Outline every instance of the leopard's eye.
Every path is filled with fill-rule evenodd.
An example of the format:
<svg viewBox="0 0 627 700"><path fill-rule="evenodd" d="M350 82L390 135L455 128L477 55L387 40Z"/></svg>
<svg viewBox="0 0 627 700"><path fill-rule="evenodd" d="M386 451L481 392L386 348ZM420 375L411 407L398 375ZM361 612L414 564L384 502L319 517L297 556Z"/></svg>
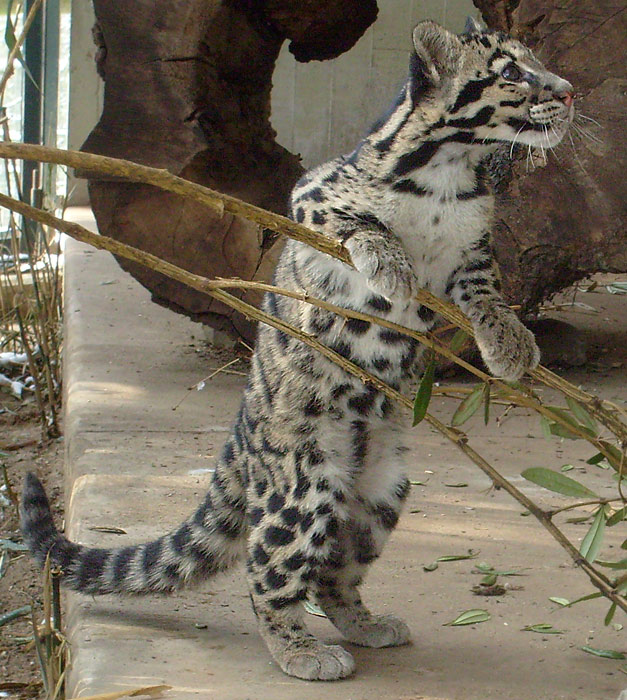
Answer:
<svg viewBox="0 0 627 700"><path fill-rule="evenodd" d="M512 82L518 82L522 80L523 74L521 70L514 64L510 63L502 70L501 75L505 80Z"/></svg>

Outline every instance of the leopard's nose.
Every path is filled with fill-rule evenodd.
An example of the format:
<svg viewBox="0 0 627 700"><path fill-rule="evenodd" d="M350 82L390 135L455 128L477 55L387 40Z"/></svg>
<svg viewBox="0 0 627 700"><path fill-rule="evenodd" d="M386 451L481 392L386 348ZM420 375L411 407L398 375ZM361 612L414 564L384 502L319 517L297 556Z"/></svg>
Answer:
<svg viewBox="0 0 627 700"><path fill-rule="evenodd" d="M555 93L555 97L561 101L562 101L569 109L574 102L575 96L574 92L570 91L563 91L565 92Z"/></svg>

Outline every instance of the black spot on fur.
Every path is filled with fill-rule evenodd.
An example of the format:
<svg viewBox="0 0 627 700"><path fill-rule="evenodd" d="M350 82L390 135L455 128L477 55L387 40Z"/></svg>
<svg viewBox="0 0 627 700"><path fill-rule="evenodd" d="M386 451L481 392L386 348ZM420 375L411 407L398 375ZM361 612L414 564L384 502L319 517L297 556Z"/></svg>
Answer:
<svg viewBox="0 0 627 700"><path fill-rule="evenodd" d="M458 95L455 103L450 111L451 114L454 114L465 106L471 103L479 100L484 89L494 84L498 79L498 75L494 74L478 80L472 80L465 84Z"/></svg>
<svg viewBox="0 0 627 700"><path fill-rule="evenodd" d="M271 598L269 601L271 607L276 610L280 610L302 601L306 599L307 595L307 588L298 589L297 593L292 596L287 597L287 596Z"/></svg>
<svg viewBox="0 0 627 700"><path fill-rule="evenodd" d="M255 562L260 565L264 566L270 561L270 557L268 554L260 544L257 544L254 550L252 555Z"/></svg>
<svg viewBox="0 0 627 700"><path fill-rule="evenodd" d="M411 486L410 482L406 477L398 484L395 490L395 494L401 501L406 499L410 492Z"/></svg>
<svg viewBox="0 0 627 700"><path fill-rule="evenodd" d="M311 539L311 542L314 547L321 547L324 543L326 539L325 533L315 532Z"/></svg>
<svg viewBox="0 0 627 700"><path fill-rule="evenodd" d="M300 526L302 532L305 533L313 524L315 520L314 514L311 512L307 512L301 517Z"/></svg>
<svg viewBox="0 0 627 700"><path fill-rule="evenodd" d="M368 564L373 561L377 557L374 540L370 529L360 529L353 533L353 547L356 561L361 564Z"/></svg>
<svg viewBox="0 0 627 700"><path fill-rule="evenodd" d="M268 500L268 509L270 513L275 513L279 511L284 506L285 502L285 498L281 495L277 493L273 493Z"/></svg>
<svg viewBox="0 0 627 700"><path fill-rule="evenodd" d="M304 209L301 207L299 207L296 212L296 220L298 223L302 223L304 221L305 215Z"/></svg>
<svg viewBox="0 0 627 700"><path fill-rule="evenodd" d="M281 518L285 524L291 527L296 525L301 519L301 515L300 510L296 507L285 508L281 513Z"/></svg>
<svg viewBox="0 0 627 700"><path fill-rule="evenodd" d="M318 225L324 225L326 222L326 218L324 214L322 212L318 211L314 211L312 216L312 220L313 224Z"/></svg>
<svg viewBox="0 0 627 700"><path fill-rule="evenodd" d="M308 477L301 473L297 476L297 483L294 489L294 495L298 500L302 500L307 494L311 486L310 481Z"/></svg>
<svg viewBox="0 0 627 700"><path fill-rule="evenodd" d="M392 304L388 300L381 296L377 295L373 295L366 301L367 305L379 312L389 312L392 308Z"/></svg>
<svg viewBox="0 0 627 700"><path fill-rule="evenodd" d="M380 503L376 508L376 516L385 530L393 530L398 521L399 517L398 513L391 507Z"/></svg>
<svg viewBox="0 0 627 700"><path fill-rule="evenodd" d="M323 410L323 405L319 397L314 395L315 396L310 397L303 409L304 415L309 416L318 416L322 414Z"/></svg>
<svg viewBox="0 0 627 700"><path fill-rule="evenodd" d="M332 398L336 400L345 394L351 387L351 385L347 383L343 384L335 386L331 393Z"/></svg>
<svg viewBox="0 0 627 700"><path fill-rule="evenodd" d="M435 316L435 312L427 307L420 305L418 308L417 313L418 317L425 323L429 323L433 320Z"/></svg>
<svg viewBox="0 0 627 700"><path fill-rule="evenodd" d="M249 521L251 526L255 526L259 524L263 518L264 512L262 509L257 507L252 509L249 514Z"/></svg>
<svg viewBox="0 0 627 700"><path fill-rule="evenodd" d="M329 481L324 477L317 480L316 485L316 491L320 493L329 491L331 487Z"/></svg>
<svg viewBox="0 0 627 700"><path fill-rule="evenodd" d="M345 327L346 329L354 334L359 336L364 334L368 331L370 327L370 323L367 321L353 318L346 320Z"/></svg>
<svg viewBox="0 0 627 700"><path fill-rule="evenodd" d="M419 197L423 197L431 194L431 191L423 187L418 185L413 181L409 179L403 179L393 183L393 190L406 193L412 194Z"/></svg>
<svg viewBox="0 0 627 700"><path fill-rule="evenodd" d="M348 401L348 407L360 415L367 416L372 408L377 395L377 390L369 387L366 391L358 395L351 397Z"/></svg>
<svg viewBox="0 0 627 700"><path fill-rule="evenodd" d="M375 357L371 362L372 366L379 371L383 371L387 370L390 366L390 362L387 358L383 357Z"/></svg>
<svg viewBox="0 0 627 700"><path fill-rule="evenodd" d="M296 571L302 568L305 564L307 560L305 556L301 552L297 552L297 553L286 559L283 563L286 569L290 571Z"/></svg>
<svg viewBox="0 0 627 700"><path fill-rule="evenodd" d="M191 530L188 524L183 524L175 534L171 537L171 543L174 550L177 554L182 555L185 551L185 549L189 542L191 537Z"/></svg>
<svg viewBox="0 0 627 700"><path fill-rule="evenodd" d="M122 581L127 577L129 568L136 551L136 547L127 547L118 551L115 555L115 559L113 567L113 578L117 581Z"/></svg>
<svg viewBox="0 0 627 700"><path fill-rule="evenodd" d="M144 570L149 572L159 561L161 555L163 542L162 538L145 545L142 560L142 567Z"/></svg>
<svg viewBox="0 0 627 700"><path fill-rule="evenodd" d="M77 576L79 589L85 589L98 580L101 576L105 565L109 557L109 551L104 549L87 549L82 555L80 561L80 565Z"/></svg>
<svg viewBox="0 0 627 700"><path fill-rule="evenodd" d="M292 530L285 528L273 526L269 526L265 532L265 539L268 544L274 546L284 546L291 543L295 537Z"/></svg>
<svg viewBox="0 0 627 700"><path fill-rule="evenodd" d="M272 567L267 571L265 579L268 589L275 590L284 587L288 580L288 576L284 574L278 572Z"/></svg>

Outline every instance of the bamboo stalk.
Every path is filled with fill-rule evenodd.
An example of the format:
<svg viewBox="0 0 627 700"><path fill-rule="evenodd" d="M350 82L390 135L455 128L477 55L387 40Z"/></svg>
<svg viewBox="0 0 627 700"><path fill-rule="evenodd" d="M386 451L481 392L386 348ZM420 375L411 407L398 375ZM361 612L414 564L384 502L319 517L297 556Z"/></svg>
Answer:
<svg viewBox="0 0 627 700"><path fill-rule="evenodd" d="M321 343L313 336L259 309L216 287L216 283L186 271L153 255L127 245L113 239L95 234L75 223L65 221L0 194L0 204L33 219L53 226L78 240L147 266L208 294L253 319L267 324L297 339L316 350L349 373L365 383L372 385L392 400L408 409L413 410L413 401L368 372ZM627 613L627 600L614 589L610 580L584 559L568 539L552 521L550 516L508 481L468 444L468 436L461 431L445 425L427 412L425 419L428 423L452 442L482 470L489 478L533 514L580 568L584 571L592 583L606 597ZM342 308L342 313L347 314L348 310Z"/></svg>

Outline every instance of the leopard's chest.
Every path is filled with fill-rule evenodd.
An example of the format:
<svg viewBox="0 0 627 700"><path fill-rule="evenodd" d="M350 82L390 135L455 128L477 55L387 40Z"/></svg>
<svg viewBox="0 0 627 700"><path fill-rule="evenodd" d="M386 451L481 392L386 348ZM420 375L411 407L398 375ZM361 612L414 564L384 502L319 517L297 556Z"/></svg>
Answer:
<svg viewBox="0 0 627 700"><path fill-rule="evenodd" d="M407 193L392 192L389 196L387 222L394 233L402 242L412 261L419 284L440 295L450 273L460 265L466 253L490 229L493 209L492 198L488 196L460 199L450 193L434 192L418 195Z"/></svg>

